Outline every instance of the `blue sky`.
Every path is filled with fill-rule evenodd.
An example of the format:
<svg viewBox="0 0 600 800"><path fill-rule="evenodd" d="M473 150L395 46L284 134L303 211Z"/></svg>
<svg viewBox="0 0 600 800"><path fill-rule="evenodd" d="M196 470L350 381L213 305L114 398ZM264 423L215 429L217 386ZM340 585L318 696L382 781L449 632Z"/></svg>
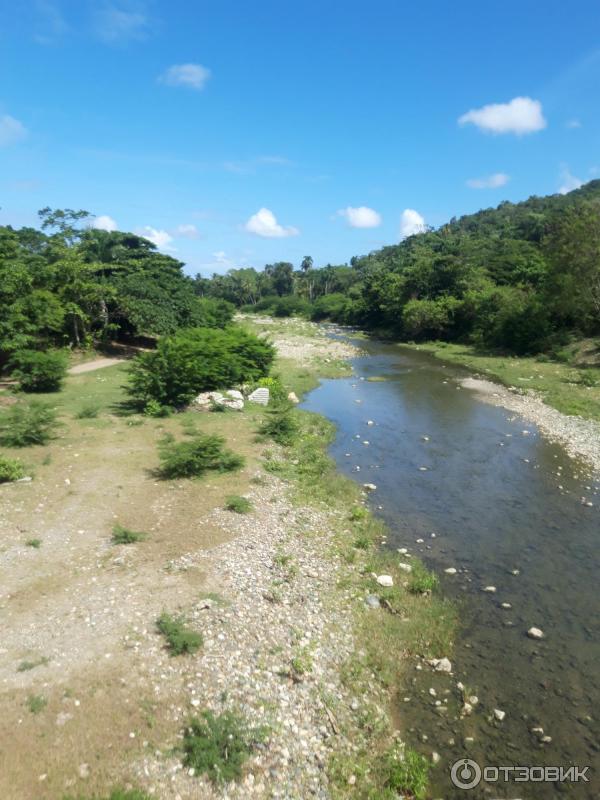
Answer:
<svg viewBox="0 0 600 800"><path fill-rule="evenodd" d="M341 263L419 229L503 201L568 190L600 174L600 1L524 0L407 3L396 0L354 1L228 0L29 0L4 7L0 35L0 224L33 225L42 206L84 208L98 215L97 225L144 233L186 263L191 275L287 259L297 264L310 253L317 264Z"/></svg>

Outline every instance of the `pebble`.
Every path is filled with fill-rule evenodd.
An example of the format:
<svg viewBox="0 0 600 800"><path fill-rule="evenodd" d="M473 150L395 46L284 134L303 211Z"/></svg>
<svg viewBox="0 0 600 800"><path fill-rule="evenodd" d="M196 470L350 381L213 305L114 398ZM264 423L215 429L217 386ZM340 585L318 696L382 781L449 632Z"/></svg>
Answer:
<svg viewBox="0 0 600 800"><path fill-rule="evenodd" d="M506 712L502 710L496 708L493 713L496 720L500 722L504 720L506 716Z"/></svg>
<svg viewBox="0 0 600 800"><path fill-rule="evenodd" d="M393 576L382 574L384 575L379 575L376 579L378 584L384 587L391 587L394 585Z"/></svg>
<svg viewBox="0 0 600 800"><path fill-rule="evenodd" d="M411 564L403 563L402 562L398 564L398 568L404 572L406 573L410 573L412 572L412 568Z"/></svg>
<svg viewBox="0 0 600 800"><path fill-rule="evenodd" d="M457 569L453 567L449 567L444 570L445 573L450 575L454 575L457 573Z"/></svg>
<svg viewBox="0 0 600 800"><path fill-rule="evenodd" d="M487 593L496 593L497 590L495 586L487 586L483 588L483 591Z"/></svg>
<svg viewBox="0 0 600 800"><path fill-rule="evenodd" d="M544 638L544 632L539 628L535 627L531 627L527 632L528 637L535 640L540 640Z"/></svg>

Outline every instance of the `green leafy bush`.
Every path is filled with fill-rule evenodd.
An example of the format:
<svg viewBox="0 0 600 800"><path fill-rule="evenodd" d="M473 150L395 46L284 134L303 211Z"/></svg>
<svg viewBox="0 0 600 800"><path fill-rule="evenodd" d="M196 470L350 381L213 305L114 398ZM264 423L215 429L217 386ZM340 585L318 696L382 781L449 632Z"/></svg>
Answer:
<svg viewBox="0 0 600 800"><path fill-rule="evenodd" d="M160 340L155 351L142 354L135 359L130 369L128 393L136 405L145 407L153 401L163 407L179 408L187 404L200 392L231 387L238 384L255 381L267 375L276 353L271 344L240 328L232 326L223 330L203 328L186 329Z"/></svg>
<svg viewBox="0 0 600 800"><path fill-rule="evenodd" d="M244 458L225 447L225 441L223 437L209 434L195 433L190 439L180 442L176 442L170 437L166 437L159 445L159 455L161 462L158 472L159 477L166 479L189 478L198 477L209 471L215 471L220 473L233 471L242 467L244 463Z"/></svg>
<svg viewBox="0 0 600 800"><path fill-rule="evenodd" d="M52 439L59 424L55 410L47 404L37 401L33 401L27 405L23 404L14 405L0 417L0 444L9 447L22 447L45 444Z"/></svg>
<svg viewBox="0 0 600 800"><path fill-rule="evenodd" d="M233 511L240 514L244 514L250 512L253 508L252 502L243 496L231 495L226 498L225 506L226 510Z"/></svg>
<svg viewBox="0 0 600 800"><path fill-rule="evenodd" d="M275 317L287 317L297 315L310 316L311 306L307 300L296 295L289 295L279 299L274 306L273 311Z"/></svg>
<svg viewBox="0 0 600 800"><path fill-rule="evenodd" d="M37 538L31 538L25 541L25 545L35 549L39 549L41 547L42 541L41 539Z"/></svg>
<svg viewBox="0 0 600 800"><path fill-rule="evenodd" d="M428 570L419 562L414 562L412 571L409 582L409 591L414 594L431 594L439 588L439 582L437 576L432 572Z"/></svg>
<svg viewBox="0 0 600 800"><path fill-rule="evenodd" d="M117 545L124 544L130 544L142 541L147 538L147 534L143 532L138 532L126 528L117 523L113 526L112 543Z"/></svg>
<svg viewBox="0 0 600 800"><path fill-rule="evenodd" d="M164 612L157 621L157 630L165 637L170 654L174 656L195 653L203 644L203 636L198 632L192 631L186 628L183 619L174 617Z"/></svg>
<svg viewBox="0 0 600 800"><path fill-rule="evenodd" d="M278 403L267 408L266 415L264 420L259 429L259 433L263 436L269 437L282 446L289 446L293 444L297 438L299 433L299 425L295 413L293 404L286 402L282 403Z"/></svg>
<svg viewBox="0 0 600 800"><path fill-rule="evenodd" d="M13 376L17 378L23 391L30 392L51 392L59 390L66 375L68 359L65 352L56 350L43 351L27 350L21 350L14 354L9 364Z"/></svg>
<svg viewBox="0 0 600 800"><path fill-rule="evenodd" d="M0 453L0 483L12 482L25 477L25 469L23 465L20 461L3 456Z"/></svg>
<svg viewBox="0 0 600 800"><path fill-rule="evenodd" d="M224 784L241 778L243 765L256 745L265 738L265 729L250 729L243 719L230 712L226 712L217 717L209 711L205 711L200 719L192 719L184 735L184 765L195 770L195 775L206 774L214 784Z"/></svg>

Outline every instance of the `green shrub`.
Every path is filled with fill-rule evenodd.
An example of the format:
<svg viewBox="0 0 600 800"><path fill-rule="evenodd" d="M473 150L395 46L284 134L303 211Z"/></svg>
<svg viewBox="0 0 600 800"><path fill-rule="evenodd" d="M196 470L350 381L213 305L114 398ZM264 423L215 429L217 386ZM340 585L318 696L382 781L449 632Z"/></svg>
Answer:
<svg viewBox="0 0 600 800"><path fill-rule="evenodd" d="M265 729L250 729L243 719L230 712L226 712L217 717L207 710L200 719L192 719L184 735L184 765L195 770L195 775L206 774L214 784L222 784L241 779L243 765L257 744L265 738Z"/></svg>
<svg viewBox="0 0 600 800"><path fill-rule="evenodd" d="M419 562L414 562L412 571L409 582L409 591L414 594L430 594L437 590L439 586L439 582L437 576L432 572L428 570Z"/></svg>
<svg viewBox="0 0 600 800"><path fill-rule="evenodd" d="M42 541L41 539L37 538L31 538L25 541L26 546L31 547L35 549L39 549L41 547Z"/></svg>
<svg viewBox="0 0 600 800"><path fill-rule="evenodd" d="M20 404L14 405L0 417L0 444L10 447L21 447L45 444L53 438L58 424L56 412L50 405L37 401L32 401L29 405Z"/></svg>
<svg viewBox="0 0 600 800"><path fill-rule="evenodd" d="M231 495L226 498L225 506L226 510L233 511L240 514L244 514L253 510L253 506L250 500L242 496L235 495Z"/></svg>
<svg viewBox="0 0 600 800"><path fill-rule="evenodd" d="M46 351L22 350L14 354L9 364L13 376L18 379L22 390L28 392L51 392L59 390L66 375L68 358L64 351Z"/></svg>
<svg viewBox="0 0 600 800"><path fill-rule="evenodd" d="M293 404L287 402L283 403L278 403L267 408L266 415L264 420L259 429L259 433L263 436L269 437L282 446L291 446L296 440L299 433L299 424L295 413Z"/></svg>
<svg viewBox="0 0 600 800"><path fill-rule="evenodd" d="M3 456L0 453L0 483L14 482L26 476L24 465L20 461Z"/></svg>
<svg viewBox="0 0 600 800"><path fill-rule="evenodd" d="M202 476L206 471L215 471L220 473L233 471L242 467L244 463L243 457L232 452L223 445L225 441L223 437L216 435L196 433L188 441L176 442L170 437L166 437L159 445L159 455L161 462L158 472L159 477L166 479L189 478Z"/></svg>
<svg viewBox="0 0 600 800"><path fill-rule="evenodd" d="M348 303L348 298L343 293L331 293L333 294L324 295L318 298L313 304L310 317L314 321L319 321L327 318L336 319L341 318Z"/></svg>
<svg viewBox="0 0 600 800"><path fill-rule="evenodd" d="M126 528L117 523L114 525L112 535L112 543L118 545L130 544L142 541L148 537L146 533L134 531Z"/></svg>
<svg viewBox="0 0 600 800"><path fill-rule="evenodd" d="M93 403L86 403L75 415L75 419L88 419L97 418L100 412L100 408L97 404Z"/></svg>
<svg viewBox="0 0 600 800"><path fill-rule="evenodd" d="M274 402L279 402L287 400L287 392L279 377L275 376L268 376L263 378L262 378L252 385L251 389L252 391L258 388L269 388L270 400Z"/></svg>
<svg viewBox="0 0 600 800"><path fill-rule="evenodd" d="M47 705L47 699L41 695L29 695L27 699L26 704L29 709L31 713L36 714L40 713Z"/></svg>
<svg viewBox="0 0 600 800"><path fill-rule="evenodd" d="M429 763L426 758L412 749L395 746L386 752L380 759L378 764L380 780L385 787L393 792L393 797L401 795L419 800L426 800L428 784Z"/></svg>
<svg viewBox="0 0 600 800"><path fill-rule="evenodd" d="M173 656L195 653L203 644L203 638L200 633L187 629L182 618L176 618L164 612L157 621L157 630L165 637L170 654Z"/></svg>
<svg viewBox="0 0 600 800"><path fill-rule="evenodd" d="M275 317L288 317L294 315L299 315L310 316L311 308L311 304L306 300L296 295L289 295L279 299L274 305L273 312Z"/></svg>
<svg viewBox="0 0 600 800"><path fill-rule="evenodd" d="M252 382L267 375L275 355L274 346L241 328L232 326L223 330L203 328L186 329L160 340L155 351L142 354L134 360L130 369L128 392L134 403L144 409L152 400L161 407L179 408L185 406L200 392L231 387L241 383Z"/></svg>

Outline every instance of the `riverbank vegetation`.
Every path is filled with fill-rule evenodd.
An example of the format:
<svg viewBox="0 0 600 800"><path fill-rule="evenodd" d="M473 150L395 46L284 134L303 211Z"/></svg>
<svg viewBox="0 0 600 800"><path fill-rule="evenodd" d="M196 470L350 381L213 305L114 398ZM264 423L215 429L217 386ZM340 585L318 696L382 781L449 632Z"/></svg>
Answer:
<svg viewBox="0 0 600 800"><path fill-rule="evenodd" d="M581 339L600 336L600 181L596 180L569 194L533 198L521 203L502 202L498 207L470 214L371 253L351 259L350 264L315 269L311 258L305 258L297 271L287 261L267 265L261 273L251 269L232 270L209 280L196 278L196 285L203 296L226 300L247 311L272 313L276 316L301 315L315 320L329 319L383 333L403 341L439 340L470 345L480 352L522 356L542 354L560 362L571 360L571 344ZM600 348L596 342L592 360L579 363L582 371L598 363ZM586 380L597 386L598 374L591 369Z"/></svg>

